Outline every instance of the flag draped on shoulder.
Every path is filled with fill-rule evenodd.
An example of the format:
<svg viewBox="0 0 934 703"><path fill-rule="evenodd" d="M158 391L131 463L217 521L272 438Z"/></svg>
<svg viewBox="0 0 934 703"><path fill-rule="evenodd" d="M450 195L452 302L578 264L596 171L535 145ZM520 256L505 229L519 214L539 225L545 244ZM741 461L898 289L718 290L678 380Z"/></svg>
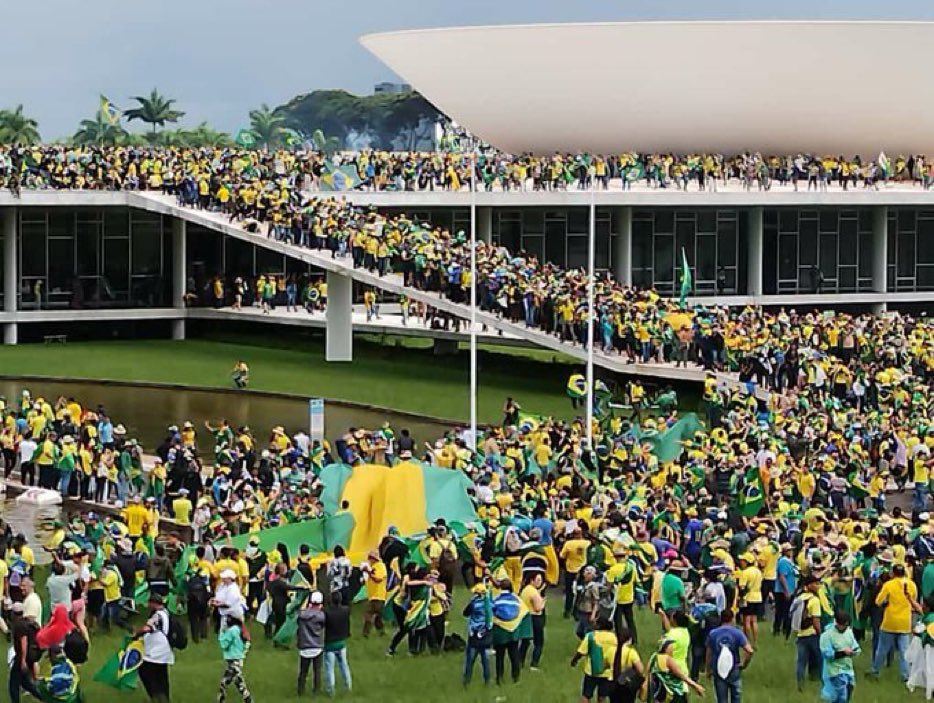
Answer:
<svg viewBox="0 0 934 703"><path fill-rule="evenodd" d="M126 637L120 650L109 658L93 677L94 681L110 686L118 690L134 690L138 684L138 671L143 659L143 644L141 639Z"/></svg>

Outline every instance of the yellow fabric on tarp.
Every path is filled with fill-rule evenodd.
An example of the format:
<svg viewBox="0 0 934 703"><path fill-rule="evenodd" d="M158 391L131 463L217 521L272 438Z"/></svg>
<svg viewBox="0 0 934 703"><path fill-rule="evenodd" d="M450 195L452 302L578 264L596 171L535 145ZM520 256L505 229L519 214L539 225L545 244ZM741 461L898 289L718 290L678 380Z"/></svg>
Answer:
<svg viewBox="0 0 934 703"><path fill-rule="evenodd" d="M689 327L693 325L694 313L674 312L664 316L665 320L676 332L684 327Z"/></svg>
<svg viewBox="0 0 934 703"><path fill-rule="evenodd" d="M341 494L341 500L348 503L348 511L353 515L355 523L349 552L362 552L376 548L390 526L395 526L403 536L423 532L428 526L426 511L423 470L420 465L409 462L402 462L391 469L385 466L365 465L355 467Z"/></svg>

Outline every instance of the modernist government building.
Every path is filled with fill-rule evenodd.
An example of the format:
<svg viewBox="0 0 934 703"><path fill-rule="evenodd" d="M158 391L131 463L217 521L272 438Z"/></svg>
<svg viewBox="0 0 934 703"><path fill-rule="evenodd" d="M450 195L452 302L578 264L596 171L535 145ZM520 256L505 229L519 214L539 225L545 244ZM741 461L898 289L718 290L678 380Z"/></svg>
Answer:
<svg viewBox="0 0 934 703"><path fill-rule="evenodd" d="M660 22L439 29L369 35L360 42L441 110L484 141L510 153L689 153L836 154L874 159L879 154L934 154L934 91L929 90L924 49L934 41L934 23ZM653 286L662 294L677 295L682 248L693 270L694 299L740 306L751 304L805 308L929 310L934 299L934 192L909 183L808 192L803 180L797 193L788 185L747 191L735 183L714 193L638 187L631 190L522 192L350 192L348 199L389 212L404 212L435 225L467 231L475 207L477 236L567 267L587 266L591 203L595 204L596 266L635 286ZM319 271L329 279L328 333L343 320L332 351L338 359L350 343L349 311L364 285L376 284L392 296L401 286L228 225L225 219L177 207L172 200L155 194L47 191L0 194L2 324L6 343L71 329L155 329L183 338L186 321L216 313L186 309L184 295L191 282L225 272L228 276ZM831 47L899 46L891 52L824 50Z"/></svg>

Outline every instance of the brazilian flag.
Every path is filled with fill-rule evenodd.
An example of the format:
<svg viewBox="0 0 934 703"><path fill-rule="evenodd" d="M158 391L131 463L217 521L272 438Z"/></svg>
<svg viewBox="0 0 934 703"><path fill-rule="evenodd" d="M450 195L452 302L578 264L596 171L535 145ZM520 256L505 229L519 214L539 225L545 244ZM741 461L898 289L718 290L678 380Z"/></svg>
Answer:
<svg viewBox="0 0 934 703"><path fill-rule="evenodd" d="M739 498L739 505L741 514L746 517L754 517L758 515L765 503L765 490L757 467L753 466L747 471L744 485L741 490Z"/></svg>
<svg viewBox="0 0 934 703"><path fill-rule="evenodd" d="M121 649L109 658L93 677L94 681L110 686L118 690L134 690L138 684L138 671L143 659L143 644L141 639L128 637L124 639Z"/></svg>

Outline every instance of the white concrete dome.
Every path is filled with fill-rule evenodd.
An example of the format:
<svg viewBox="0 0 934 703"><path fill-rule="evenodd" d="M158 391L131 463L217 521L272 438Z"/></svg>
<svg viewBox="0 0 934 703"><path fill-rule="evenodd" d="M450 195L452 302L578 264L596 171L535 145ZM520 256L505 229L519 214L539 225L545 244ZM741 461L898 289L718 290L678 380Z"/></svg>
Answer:
<svg viewBox="0 0 934 703"><path fill-rule="evenodd" d="M631 150L680 152L714 151L730 154L751 150L785 154L801 150L875 158L882 148L888 153L934 153L934 91L930 82L929 47L934 46L934 22L799 22L777 21L724 22L690 21L527 25L434 29L373 34L361 37L361 43L448 115L486 141L511 152L591 151L608 153Z"/></svg>

